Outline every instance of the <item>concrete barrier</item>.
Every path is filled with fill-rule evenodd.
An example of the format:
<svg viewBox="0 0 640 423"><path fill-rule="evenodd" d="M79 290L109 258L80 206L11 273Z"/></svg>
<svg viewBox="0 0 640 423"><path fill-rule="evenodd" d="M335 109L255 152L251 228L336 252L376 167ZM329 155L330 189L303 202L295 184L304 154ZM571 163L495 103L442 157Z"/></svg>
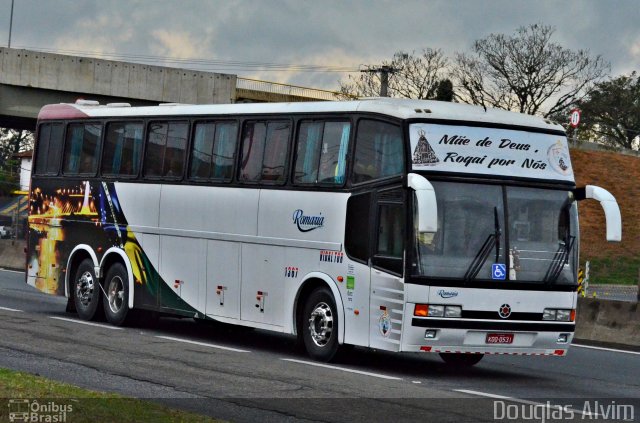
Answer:
<svg viewBox="0 0 640 423"><path fill-rule="evenodd" d="M637 302L629 302L588 298L578 298L575 339L579 341L584 340L598 343L627 345L640 348L640 309Z"/></svg>
<svg viewBox="0 0 640 423"><path fill-rule="evenodd" d="M26 241L21 239L20 240L0 239L0 268L10 269L24 271L26 259L24 249L26 246Z"/></svg>

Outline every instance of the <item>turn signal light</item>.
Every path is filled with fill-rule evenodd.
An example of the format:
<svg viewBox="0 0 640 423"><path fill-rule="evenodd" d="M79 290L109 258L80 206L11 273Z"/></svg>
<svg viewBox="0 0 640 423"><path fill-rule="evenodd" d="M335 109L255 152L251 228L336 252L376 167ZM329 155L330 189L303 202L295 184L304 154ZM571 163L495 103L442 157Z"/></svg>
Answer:
<svg viewBox="0 0 640 423"><path fill-rule="evenodd" d="M414 315L417 316L423 317L427 317L428 313L428 304L416 304L415 306Z"/></svg>

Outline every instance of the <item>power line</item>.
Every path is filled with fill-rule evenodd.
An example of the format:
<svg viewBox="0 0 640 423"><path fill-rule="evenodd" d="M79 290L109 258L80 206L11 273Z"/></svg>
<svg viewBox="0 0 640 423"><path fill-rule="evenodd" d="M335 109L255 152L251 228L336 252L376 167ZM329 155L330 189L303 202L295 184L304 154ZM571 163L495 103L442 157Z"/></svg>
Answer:
<svg viewBox="0 0 640 423"><path fill-rule="evenodd" d="M339 73L354 72L358 72L361 67L351 66L326 66L303 64L291 64L249 61L242 61L215 59L191 58L178 58L163 56L118 53L94 52L66 49L54 49L29 46L18 46L20 48L47 53L53 53L71 55L87 56L109 60L134 60L143 61L149 64L168 64L195 65L207 67L222 68L229 70L250 70L288 72L335 72Z"/></svg>

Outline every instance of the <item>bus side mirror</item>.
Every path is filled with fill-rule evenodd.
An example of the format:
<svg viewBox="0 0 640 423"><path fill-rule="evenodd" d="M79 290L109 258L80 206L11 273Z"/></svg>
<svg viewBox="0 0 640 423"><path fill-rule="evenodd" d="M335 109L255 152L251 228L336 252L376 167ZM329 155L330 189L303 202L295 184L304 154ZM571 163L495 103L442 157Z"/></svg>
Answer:
<svg viewBox="0 0 640 423"><path fill-rule="evenodd" d="M418 212L418 233L434 233L438 231L437 205L435 191L432 185L427 179L420 175L409 172L407 180L408 187L414 190L416 195Z"/></svg>
<svg viewBox="0 0 640 423"><path fill-rule="evenodd" d="M610 194L606 189L591 185L587 185L587 186L575 189L574 192L575 199L579 201L586 199L594 199L600 202L605 214L606 222L606 237L607 241L621 241L622 224L621 219L621 215L618 204L612 194Z"/></svg>

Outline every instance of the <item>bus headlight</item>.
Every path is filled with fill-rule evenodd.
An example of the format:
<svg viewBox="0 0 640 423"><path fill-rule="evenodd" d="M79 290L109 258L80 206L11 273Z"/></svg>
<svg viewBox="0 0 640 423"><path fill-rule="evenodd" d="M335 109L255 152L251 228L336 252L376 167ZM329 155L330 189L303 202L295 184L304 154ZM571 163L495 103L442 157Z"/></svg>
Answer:
<svg viewBox="0 0 640 423"><path fill-rule="evenodd" d="M552 321L558 321L571 322L575 320L575 310L571 309L544 309L543 316L543 320Z"/></svg>
<svg viewBox="0 0 640 423"><path fill-rule="evenodd" d="M462 310L461 306L445 306L444 315L444 317L455 318L460 318L461 316L461 310Z"/></svg>
<svg viewBox="0 0 640 423"><path fill-rule="evenodd" d="M428 311L428 317L442 317L444 316L444 312L445 306L441 305L435 305L429 304Z"/></svg>

